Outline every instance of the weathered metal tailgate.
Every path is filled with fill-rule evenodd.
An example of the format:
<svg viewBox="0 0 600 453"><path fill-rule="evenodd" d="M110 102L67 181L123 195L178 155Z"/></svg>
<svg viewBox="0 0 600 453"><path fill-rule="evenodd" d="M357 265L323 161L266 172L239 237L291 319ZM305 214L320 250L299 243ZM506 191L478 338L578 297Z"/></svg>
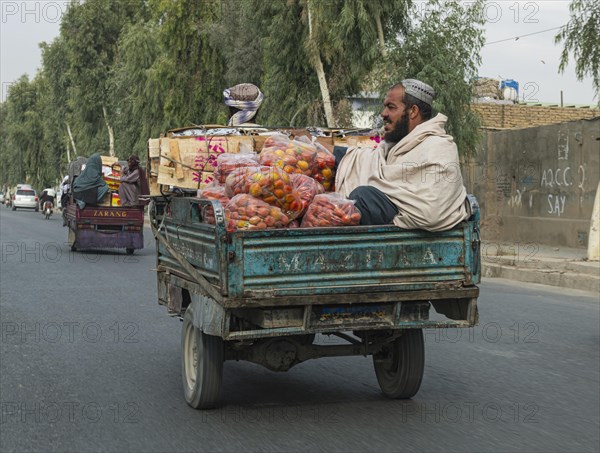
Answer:
<svg viewBox="0 0 600 453"><path fill-rule="evenodd" d="M393 300L398 294L410 291L425 293L429 291L473 287L480 280L479 261L478 212L472 219L447 232L435 233L402 230L394 226L367 226L338 228L243 231L226 234L221 204L190 198L173 198L167 203L156 202L153 222L159 227L157 233L173 248L170 252L162 240L157 244L159 269L196 280L190 272L199 274L210 282L212 294L218 293L225 302L240 302L271 298L296 300L317 295L322 301L342 294L347 302L363 301L370 297L374 300ZM217 219L217 226L201 223L199 205L212 203ZM182 263L182 258L194 267L192 271ZM377 297L377 293L385 293L385 298Z"/></svg>

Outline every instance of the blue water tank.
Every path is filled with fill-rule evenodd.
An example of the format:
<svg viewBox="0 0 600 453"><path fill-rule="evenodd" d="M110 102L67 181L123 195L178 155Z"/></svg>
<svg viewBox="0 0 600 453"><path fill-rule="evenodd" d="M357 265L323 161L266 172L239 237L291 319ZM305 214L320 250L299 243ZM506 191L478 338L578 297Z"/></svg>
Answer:
<svg viewBox="0 0 600 453"><path fill-rule="evenodd" d="M519 93L519 83L512 79L505 79L500 82L500 89L503 94L504 99L508 100L517 101Z"/></svg>

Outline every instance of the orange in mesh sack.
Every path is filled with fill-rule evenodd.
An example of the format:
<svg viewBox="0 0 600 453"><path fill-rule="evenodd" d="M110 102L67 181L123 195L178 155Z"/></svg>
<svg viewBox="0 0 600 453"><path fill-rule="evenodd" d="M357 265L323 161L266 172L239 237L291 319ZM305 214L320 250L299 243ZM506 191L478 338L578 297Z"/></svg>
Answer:
<svg viewBox="0 0 600 453"><path fill-rule="evenodd" d="M232 232L238 230L259 230L279 228L285 228L290 221L289 217L278 207L269 205L265 202L247 194L240 194L233 197L225 207L226 227L227 231Z"/></svg>
<svg viewBox="0 0 600 453"><path fill-rule="evenodd" d="M248 189L249 190L246 178L247 176L256 172L264 167L256 166L240 167L235 169L230 172L225 181L225 193L230 197L240 194L248 193Z"/></svg>
<svg viewBox="0 0 600 453"><path fill-rule="evenodd" d="M258 156L255 154L242 154L224 153L217 156L217 165L214 174L215 180L223 184L228 176L230 174L236 169L244 167L255 166L259 166Z"/></svg>
<svg viewBox="0 0 600 453"><path fill-rule="evenodd" d="M279 207L290 219L295 219L301 214L303 207L301 198L297 191L293 188L289 175L279 168L262 166L263 167L249 167L245 169L239 169L230 174L226 181L227 193L232 194L245 193L262 200L271 205Z"/></svg>
<svg viewBox="0 0 600 453"><path fill-rule="evenodd" d="M264 144L261 152L259 158L261 164L281 168L287 173L292 174L303 174L307 176L311 176L322 184L327 191L333 187L334 175L335 157L328 150L318 143L314 144L306 137L301 137L297 140L292 140L282 134L274 134L267 139Z"/></svg>
<svg viewBox="0 0 600 453"><path fill-rule="evenodd" d="M347 199L336 193L326 193L315 196L313 201L309 206L307 212L302 221L301 228L320 227L329 227L352 226L359 225L361 217L359 210L354 206L355 201Z"/></svg>
<svg viewBox="0 0 600 453"><path fill-rule="evenodd" d="M215 181L213 181L203 189L198 191L198 198L208 200L219 200L224 208L231 198L225 194L225 186ZM215 216L213 206L199 206L201 219L206 223L215 224Z"/></svg>
<svg viewBox="0 0 600 453"><path fill-rule="evenodd" d="M324 187L317 181L311 177L301 174L291 174L289 175L293 188L299 193L302 203L302 211L300 215L301 216L305 214L310 204L316 195L324 193L325 191Z"/></svg>

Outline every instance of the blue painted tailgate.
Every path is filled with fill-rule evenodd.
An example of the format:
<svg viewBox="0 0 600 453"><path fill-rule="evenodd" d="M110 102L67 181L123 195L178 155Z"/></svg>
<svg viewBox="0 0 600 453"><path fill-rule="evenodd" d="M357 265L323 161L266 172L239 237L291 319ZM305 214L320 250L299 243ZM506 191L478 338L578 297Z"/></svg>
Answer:
<svg viewBox="0 0 600 453"><path fill-rule="evenodd" d="M206 203L193 198L173 198L168 205L158 206L158 221L164 220L160 234L227 298L261 298L265 297L363 293L436 289L476 285L479 281L478 213L472 219L447 232L435 233L402 230L394 226L371 226L313 229L290 229L255 231L243 231L227 234L221 221L217 226L200 223L198 203ZM159 244L158 264L183 272L182 268L163 246ZM219 219L220 204L212 202Z"/></svg>

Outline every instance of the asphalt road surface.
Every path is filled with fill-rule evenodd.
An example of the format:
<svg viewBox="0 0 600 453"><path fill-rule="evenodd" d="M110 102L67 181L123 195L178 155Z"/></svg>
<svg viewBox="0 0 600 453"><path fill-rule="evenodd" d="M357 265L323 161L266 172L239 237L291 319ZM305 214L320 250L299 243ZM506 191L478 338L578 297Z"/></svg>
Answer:
<svg viewBox="0 0 600 453"><path fill-rule="evenodd" d="M38 213L0 208L1 268L0 292L0 452L98 451L167 452L192 451L490 451L599 452L600 402L599 295L498 280L484 280L480 300L480 325L471 329L426 332L426 361L424 381L418 394L412 400L394 401L381 396L370 357L328 358L303 363L282 374L243 362L225 362L222 408L204 412L191 409L183 400L180 367L180 322L157 305L154 246L150 231L145 231L145 249L129 257L123 251L71 253L66 244L67 233L58 214L47 221Z"/></svg>

